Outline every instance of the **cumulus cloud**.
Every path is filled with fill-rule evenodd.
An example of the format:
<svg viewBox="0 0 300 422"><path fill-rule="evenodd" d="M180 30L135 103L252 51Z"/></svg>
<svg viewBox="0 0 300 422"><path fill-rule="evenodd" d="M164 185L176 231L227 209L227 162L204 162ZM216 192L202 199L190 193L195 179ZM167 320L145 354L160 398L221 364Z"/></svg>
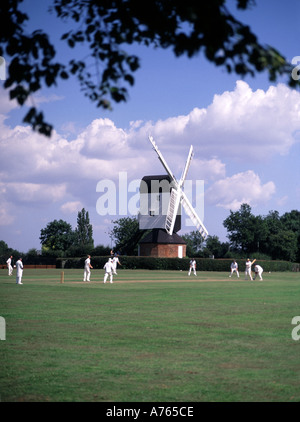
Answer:
<svg viewBox="0 0 300 422"><path fill-rule="evenodd" d="M109 118L103 119L96 119L81 133L79 139L81 139L83 143L81 154L94 157L96 156L105 158L107 160L113 159L120 155L124 156L128 154L127 136L124 130L116 127L114 123Z"/></svg>
<svg viewBox="0 0 300 422"><path fill-rule="evenodd" d="M30 204L56 202L62 199L66 196L66 184L61 184L55 185L32 183L7 183L5 191L7 200L16 203Z"/></svg>
<svg viewBox="0 0 300 422"><path fill-rule="evenodd" d="M255 206L259 204L265 203L270 200L276 189L274 182L270 181L264 184L261 183L260 177L251 170L245 172L236 174L217 181L211 186L209 188L206 193L205 200L214 205L235 211L240 208L241 204L246 203L252 206Z"/></svg>
<svg viewBox="0 0 300 422"><path fill-rule="evenodd" d="M212 158L207 160L193 159L188 174L188 178L200 180L210 181L225 177L226 171L226 166L224 162L217 158Z"/></svg>
<svg viewBox="0 0 300 422"><path fill-rule="evenodd" d="M193 144L195 154L186 178L194 180L204 180L206 184L206 201L213 205L227 209L237 209L243 201L253 205L269 201L275 193L275 185L273 181L262 182L258 171L250 170L253 164L277 154L286 154L294 143L299 142L300 120L300 94L282 85L272 86L266 91L261 90L253 91L246 82L238 81L234 90L215 96L211 104L206 108L194 108L189 114L176 116L155 122L131 121L129 129L119 128L111 119L95 119L70 139L65 139L63 135L55 131L50 139L33 132L30 127L18 125L12 128L5 124L5 118L14 105L1 97L0 111L0 140L1 184L0 199L4 206L1 213L7 224L12 223L13 217L9 211L9 204L57 204L57 209L64 214L76 212L87 204L96 203L96 186L99 181L105 179L117 181L120 172L127 172L128 181L152 174L165 174L164 170L148 140L149 135L153 136L174 174L179 178L183 169L190 145ZM242 166L235 172L230 168L232 159L240 160ZM227 177L228 167L232 175Z"/></svg>
<svg viewBox="0 0 300 422"><path fill-rule="evenodd" d="M0 226L8 226L12 224L15 220L15 217L9 212L9 208L10 208L9 204L5 202L1 202L0 211Z"/></svg>
<svg viewBox="0 0 300 422"><path fill-rule="evenodd" d="M244 159L252 158L265 160L269 156L276 154L286 154L294 143L299 142L296 135L300 128L300 93L290 89L284 85L270 86L267 91L259 90L253 91L246 82L237 81L235 91L227 91L220 95L215 95L212 104L205 109L194 108L187 116L180 116L160 121L154 124L148 124L140 128L140 133L145 133L145 127L167 148L178 148L188 142L194 144L200 154Z"/></svg>
<svg viewBox="0 0 300 422"><path fill-rule="evenodd" d="M19 107L17 101L15 100L10 100L9 95L7 90L5 90L0 84L0 100L1 98L0 105L0 115L4 116L6 117L9 112L15 108L17 108Z"/></svg>
<svg viewBox="0 0 300 422"><path fill-rule="evenodd" d="M71 201L65 203L60 207L63 213L67 214L76 213L82 209L83 208L83 204L79 201Z"/></svg>

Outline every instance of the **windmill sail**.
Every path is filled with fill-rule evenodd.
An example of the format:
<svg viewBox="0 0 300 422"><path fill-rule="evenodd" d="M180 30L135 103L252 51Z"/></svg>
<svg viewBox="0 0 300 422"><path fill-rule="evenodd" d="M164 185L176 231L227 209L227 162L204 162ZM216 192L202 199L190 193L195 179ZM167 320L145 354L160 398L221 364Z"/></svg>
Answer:
<svg viewBox="0 0 300 422"><path fill-rule="evenodd" d="M208 236L208 232L207 230L193 208L190 202L184 193L185 192L181 192L181 203L184 208L185 211L193 223L204 239Z"/></svg>
<svg viewBox="0 0 300 422"><path fill-rule="evenodd" d="M184 184L185 179L193 156L193 147L191 146L184 170L183 171L180 181L176 188L172 188L170 198L165 224L165 228L168 234L172 235L173 233L175 223L181 201L181 193L182 193L181 189Z"/></svg>
<svg viewBox="0 0 300 422"><path fill-rule="evenodd" d="M180 180L180 185L183 186L188 170L190 166L191 162L192 159L194 154L193 153L193 146L191 145L190 149L186 163L185 167Z"/></svg>
<svg viewBox="0 0 300 422"><path fill-rule="evenodd" d="M177 181L167 164L157 146L151 136L148 137L161 162L168 174L170 176L174 186L171 190L170 200L169 201L165 224L165 228L168 234L172 235L178 211L180 204L184 207L185 211L204 239L207 237L208 233L200 218L196 213L190 202L185 194L182 190L185 180L191 161L193 157L193 146L191 146L185 166L181 177L179 183Z"/></svg>
<svg viewBox="0 0 300 422"><path fill-rule="evenodd" d="M168 174L174 182L174 183L176 187L178 183L175 177L168 166L162 155L154 141L152 137L150 136L149 135L149 139L153 146L153 147L157 154L159 159L164 167Z"/></svg>
<svg viewBox="0 0 300 422"><path fill-rule="evenodd" d="M172 187L167 213L165 225L165 228L168 234L172 235L177 215L178 210L180 203L180 192Z"/></svg>

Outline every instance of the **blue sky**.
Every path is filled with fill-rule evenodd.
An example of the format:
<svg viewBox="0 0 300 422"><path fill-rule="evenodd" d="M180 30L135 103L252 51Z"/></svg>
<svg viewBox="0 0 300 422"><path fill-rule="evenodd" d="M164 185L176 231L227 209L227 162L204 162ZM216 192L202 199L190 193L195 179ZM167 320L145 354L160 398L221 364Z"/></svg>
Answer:
<svg viewBox="0 0 300 422"><path fill-rule="evenodd" d="M194 181L204 179L204 209L197 210L204 215L204 223L210 235L217 235L222 242L227 240L223 222L231 210L236 211L242 202L247 202L255 215L266 215L271 210L277 210L281 214L299 208L300 198L299 166L300 146L300 93L289 89L282 80L271 84L265 74L242 80L236 75L231 75L207 62L201 54L193 59L175 58L171 51L147 49L135 46L130 49L141 57L141 68L135 73L135 85L129 89L128 103L114 105L114 111L99 110L83 96L76 80L61 81L55 89L44 89L30 100L43 110L47 120L55 125L55 131L51 139L37 135L21 122L25 111L9 100L0 80L0 240L4 240L9 246L25 252L32 248L40 249L40 230L55 219L63 219L76 228L77 213L84 207L89 212L94 231L95 244L111 245L108 233L112 226L111 222L125 215L99 215L95 206L103 193L96 191L98 183L104 180L112 181L118 190L120 173L126 173L128 186L146 175L165 173L148 139L148 135L152 135L176 176L180 177L190 145L194 145L194 156L187 178ZM290 61L300 54L300 8L298 0L257 0L257 6L246 12L235 12L241 21L249 24L262 43L274 46ZM70 56L75 53L59 41L60 34L67 30L68 24L58 23L55 18L47 13L47 1L25 0L24 7L30 18L28 29L42 29L48 33L57 50L58 58ZM180 234L192 231L194 227L183 224ZM77 55L84 57L87 53L78 49ZM128 200L138 192L128 192ZM198 206L195 192L194 203Z"/></svg>

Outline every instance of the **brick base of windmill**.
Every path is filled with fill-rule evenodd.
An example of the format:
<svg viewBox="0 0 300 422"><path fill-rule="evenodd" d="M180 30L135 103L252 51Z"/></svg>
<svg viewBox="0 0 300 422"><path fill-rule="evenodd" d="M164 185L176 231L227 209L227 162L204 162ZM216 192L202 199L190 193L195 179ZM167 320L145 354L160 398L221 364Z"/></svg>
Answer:
<svg viewBox="0 0 300 422"><path fill-rule="evenodd" d="M186 243L176 232L170 235L163 229L154 229L144 237L139 243L139 256L161 257L164 258L175 258L179 257L181 258L186 257Z"/></svg>

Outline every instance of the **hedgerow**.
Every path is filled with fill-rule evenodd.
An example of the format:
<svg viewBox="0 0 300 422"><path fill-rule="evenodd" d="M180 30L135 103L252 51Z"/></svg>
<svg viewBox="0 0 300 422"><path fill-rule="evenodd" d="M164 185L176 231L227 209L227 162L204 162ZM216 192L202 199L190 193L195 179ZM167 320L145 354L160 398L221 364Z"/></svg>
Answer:
<svg viewBox="0 0 300 422"><path fill-rule="evenodd" d="M137 269L160 270L188 270L190 259L188 258L163 258L149 257L127 256L120 256L119 259L122 264L120 268L125 269ZM199 258L195 258L197 265L197 271L209 271L230 272L230 266L233 259L221 259ZM300 264L284 261L261 260L257 260L257 263L262 266L265 272L269 272L276 271L280 272L285 271L299 271L300 267ZM76 258L58 258L56 261L57 268L83 268L86 257L80 257ZM91 263L94 269L102 269L109 257L105 256L100 256L91 258ZM237 259L236 262L238 263L240 272L244 272L246 259ZM254 271L254 264L252 267Z"/></svg>

